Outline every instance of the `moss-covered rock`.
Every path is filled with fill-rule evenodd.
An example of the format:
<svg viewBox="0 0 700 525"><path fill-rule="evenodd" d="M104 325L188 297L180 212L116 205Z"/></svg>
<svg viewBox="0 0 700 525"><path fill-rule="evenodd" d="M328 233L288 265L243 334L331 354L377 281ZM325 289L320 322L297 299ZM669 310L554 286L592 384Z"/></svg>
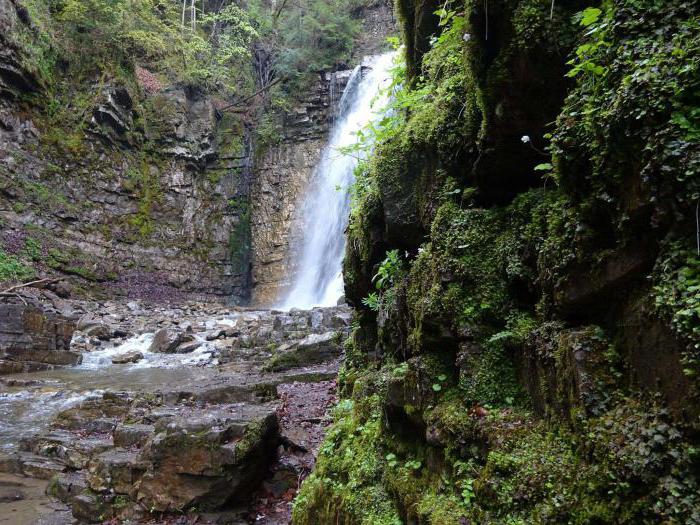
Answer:
<svg viewBox="0 0 700 525"><path fill-rule="evenodd" d="M360 311L342 377L345 399L326 445L335 452L320 455L317 474L303 487L294 520L306 524L321 507L325 516L348 524L398 519L405 523L700 523L697 494L698 362L698 280L693 202L697 199L697 137L698 7L690 2L649 4L611 0L571 17L586 6L577 1L450 2L432 18L426 15L430 3L401 0L396 4L405 30L406 53L405 90L397 94L398 112L361 174L365 197L353 211L345 268L349 294ZM400 250L402 270L388 285L374 286L372 280L393 250ZM389 504L363 512L352 497L361 493L370 501L388 497Z"/></svg>

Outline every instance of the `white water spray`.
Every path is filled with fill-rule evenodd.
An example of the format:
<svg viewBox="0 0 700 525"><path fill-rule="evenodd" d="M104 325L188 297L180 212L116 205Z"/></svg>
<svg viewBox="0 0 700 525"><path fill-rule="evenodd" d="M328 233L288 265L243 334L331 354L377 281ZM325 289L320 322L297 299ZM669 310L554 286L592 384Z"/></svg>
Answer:
<svg viewBox="0 0 700 525"><path fill-rule="evenodd" d="M358 163L358 158L340 152L341 148L353 145L357 141L355 134L368 124L379 117L386 104L386 88L390 82L389 70L392 66L394 52L370 58L355 69L341 98L338 118L333 127L329 140L322 153L320 161L311 180L304 204L302 225L303 231L303 244L299 268L291 289L283 304L284 308L298 308L307 309L317 306L334 306L343 294L342 261L345 250L345 235L350 209L349 187L354 182L354 171Z"/></svg>

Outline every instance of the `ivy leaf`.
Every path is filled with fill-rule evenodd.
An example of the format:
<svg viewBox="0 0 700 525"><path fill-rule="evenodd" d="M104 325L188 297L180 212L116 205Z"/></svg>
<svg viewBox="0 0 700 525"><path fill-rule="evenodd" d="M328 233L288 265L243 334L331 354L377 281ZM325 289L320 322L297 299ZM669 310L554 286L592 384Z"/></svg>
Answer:
<svg viewBox="0 0 700 525"><path fill-rule="evenodd" d="M587 27L597 22L599 18L602 13L601 9L597 8L589 7L584 10L581 15L581 25Z"/></svg>

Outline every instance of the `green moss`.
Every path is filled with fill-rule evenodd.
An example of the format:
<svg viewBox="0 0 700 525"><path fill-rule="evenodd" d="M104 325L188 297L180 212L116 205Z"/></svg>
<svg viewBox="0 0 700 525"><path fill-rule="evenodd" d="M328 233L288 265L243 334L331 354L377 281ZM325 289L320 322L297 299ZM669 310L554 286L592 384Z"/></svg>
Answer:
<svg viewBox="0 0 700 525"><path fill-rule="evenodd" d="M489 406L504 406L523 402L524 395L516 376L516 370L512 358L508 355L507 350L501 339L495 336L486 343L483 353L469 357L464 365L468 371L462 378L462 384L465 390L466 398L472 402Z"/></svg>
<svg viewBox="0 0 700 525"><path fill-rule="evenodd" d="M334 523L372 525L398 525L402 522L386 490L381 483L382 469L384 461L380 448L381 426L381 414L379 410L379 397L375 395L363 399L363 407L358 409L350 399L340 403L334 414L335 422L329 430L320 451L317 466L314 472L303 484L293 508L293 522L298 525L309 525L317 523Z"/></svg>
<svg viewBox="0 0 700 525"><path fill-rule="evenodd" d="M147 158L143 158L137 167L130 168L127 172L127 177L125 184L135 195L138 202L136 213L127 218L127 222L137 233L142 238L148 238L155 232L156 225L153 219L154 208L161 202L163 190L161 184L157 168L149 163Z"/></svg>
<svg viewBox="0 0 700 525"><path fill-rule="evenodd" d="M698 172L700 164L694 142L698 124L698 62L696 58L700 49L700 35L697 29L698 9L692 2L669 3L609 2L603 4L603 12L587 29L579 50L581 55L575 63L586 62L600 67L599 73L579 72L577 84L568 97L557 124L554 143L557 163L563 185L572 195L587 196L589 214L600 214L604 211L624 222L628 206L653 198L654 206L662 208L674 201L679 203L687 217L692 217L691 206L700 190Z"/></svg>
<svg viewBox="0 0 700 525"><path fill-rule="evenodd" d="M344 395L354 392L352 413L332 440L340 456L351 448L365 417L380 411L385 422L371 441L364 442L382 462L359 485L387 494L403 522L510 524L700 523L697 494L698 441L632 382L634 361L615 348L624 338L658 335L642 326L622 326L617 317L630 290L648 291L643 268L654 266L652 303L686 346L685 374L697 376L698 266L694 250L698 155L690 144L697 136L698 7L692 3L603 2L599 18L580 32L569 15L578 4L541 1L447 3L453 21L435 35L430 51L417 49L418 16L429 4L399 0L397 7L406 35L408 62L399 103L372 156L361 168L344 270L351 292L365 298L381 260L393 249L407 250L408 276L382 291L377 312L362 311L341 377ZM326 517L357 524L364 516L346 512L347 493L361 466L327 457L319 462L318 487L340 475L344 482L336 498L305 500L305 516L328 504ZM517 150L522 133L535 137L524 143L537 146L566 89L570 92L554 131L552 175L542 189L527 189L536 182L527 153ZM418 365L422 358L442 355L450 359L442 383ZM581 44L572 63L576 85L564 83L566 56L573 43ZM489 199L488 191L496 179L520 195ZM394 236L395 203L402 202L406 237ZM504 154L523 168L487 162ZM695 401L688 399L688 423L697 426ZM627 273L624 253L634 254L636 267ZM514 172L499 180L503 167Z"/></svg>
<svg viewBox="0 0 700 525"><path fill-rule="evenodd" d="M285 352L274 355L263 365L263 371L270 372L277 372L286 370L300 366L303 362L303 361L298 353L292 351L290 352Z"/></svg>
<svg viewBox="0 0 700 525"><path fill-rule="evenodd" d="M23 282L31 280L35 275L35 271L30 267L24 263L17 257L6 253L4 250L0 249L0 282L13 281L21 281Z"/></svg>

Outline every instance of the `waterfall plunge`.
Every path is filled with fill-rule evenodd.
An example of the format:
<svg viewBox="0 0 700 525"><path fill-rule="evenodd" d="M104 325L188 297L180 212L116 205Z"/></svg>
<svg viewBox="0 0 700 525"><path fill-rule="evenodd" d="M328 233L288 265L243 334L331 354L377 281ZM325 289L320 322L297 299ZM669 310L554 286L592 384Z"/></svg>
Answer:
<svg viewBox="0 0 700 525"><path fill-rule="evenodd" d="M303 242L299 270L284 303L285 308L311 308L317 306L334 306L343 294L342 261L345 250L345 231L349 217L350 205L349 188L354 179L354 171L359 161L355 157L340 153L339 149L354 144L356 140L355 134L370 122L379 117L386 104L385 96L378 96L390 81L389 71L392 66L394 52L370 58L355 69L341 98L338 116L310 183L305 200L301 225L303 229Z"/></svg>

